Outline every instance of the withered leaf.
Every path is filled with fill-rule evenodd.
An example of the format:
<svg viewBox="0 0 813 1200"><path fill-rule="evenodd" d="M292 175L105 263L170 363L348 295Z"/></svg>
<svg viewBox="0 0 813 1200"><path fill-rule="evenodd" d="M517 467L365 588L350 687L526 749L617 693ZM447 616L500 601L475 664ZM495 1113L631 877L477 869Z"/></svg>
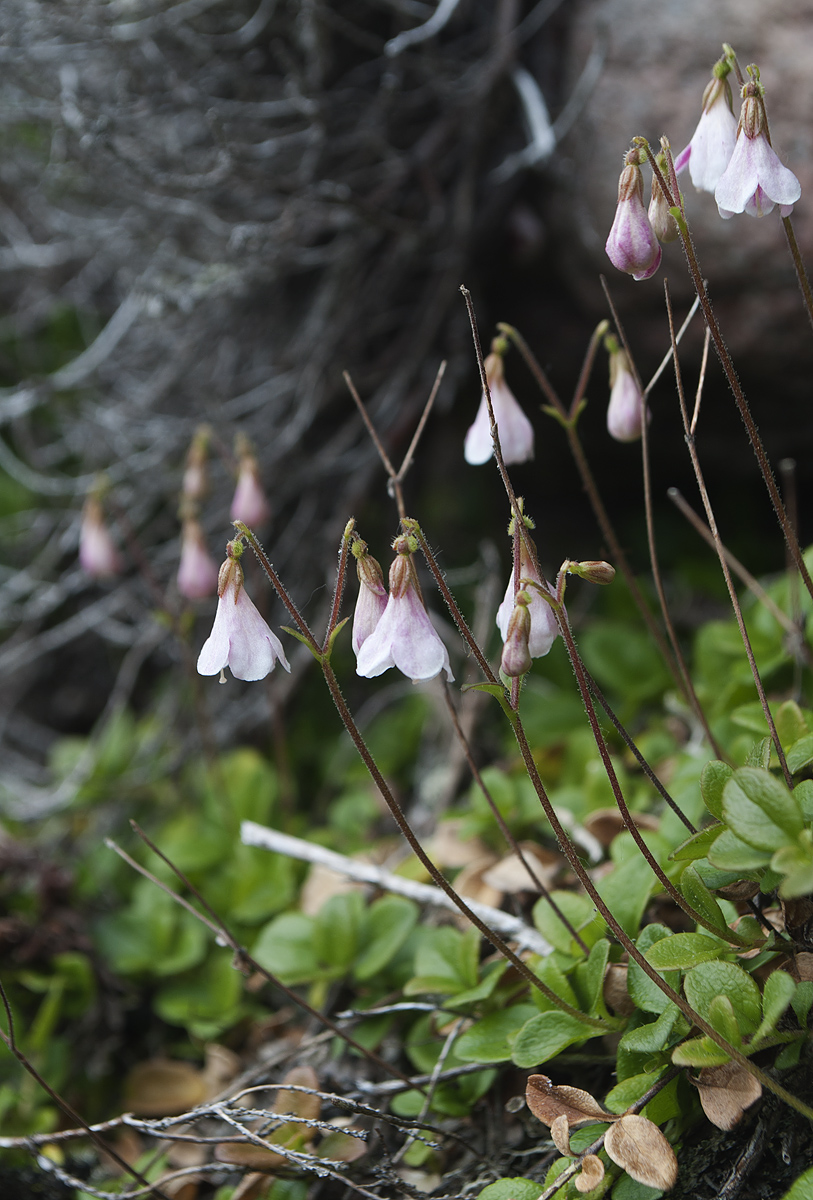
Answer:
<svg viewBox="0 0 813 1200"><path fill-rule="evenodd" d="M571 1157L571 1153L569 1141L569 1125L567 1117L564 1113L560 1113L552 1122L550 1127L551 1137L556 1147L560 1154L567 1157Z"/></svg>
<svg viewBox="0 0 813 1200"><path fill-rule="evenodd" d="M606 970L603 988L603 996L606 1004L616 1013L622 1016L628 1016L635 1011L635 1005L628 991L628 968L626 964L614 964L610 963Z"/></svg>
<svg viewBox="0 0 813 1200"><path fill-rule="evenodd" d="M759 1081L738 1063L731 1061L722 1065L703 1069L695 1082L703 1110L712 1124L723 1130L731 1130L741 1119L745 1110L762 1095L762 1087Z"/></svg>
<svg viewBox="0 0 813 1200"><path fill-rule="evenodd" d="M309 1120L318 1120L321 1110L321 1101L319 1097L296 1091L281 1089L278 1093L273 1109L275 1114L291 1114ZM319 1085L317 1076L313 1069L307 1066L293 1067L286 1075L282 1083L317 1090Z"/></svg>
<svg viewBox="0 0 813 1200"><path fill-rule="evenodd" d="M207 1082L203 1073L191 1064L167 1059L156 1058L137 1064L129 1073L125 1083L124 1108L140 1116L160 1117L176 1115L186 1112L205 1100L208 1094Z"/></svg>
<svg viewBox="0 0 813 1200"><path fill-rule="evenodd" d="M576 1176L575 1183L576 1189L581 1193L587 1193L600 1184L604 1177L604 1165L600 1158L595 1155L587 1155L581 1160L582 1171Z"/></svg>
<svg viewBox="0 0 813 1200"><path fill-rule="evenodd" d="M565 1115L570 1126L592 1120L615 1121L618 1117L605 1111L592 1095L581 1089L564 1085L553 1085L551 1079L541 1074L528 1077L526 1089L526 1102L530 1110L542 1123L551 1126L559 1115Z"/></svg>
<svg viewBox="0 0 813 1200"><path fill-rule="evenodd" d="M605 1136L604 1147L609 1157L626 1171L632 1179L645 1185L665 1191L671 1189L677 1178L678 1164L671 1146L658 1127L648 1119L637 1115L625 1115L609 1128Z"/></svg>

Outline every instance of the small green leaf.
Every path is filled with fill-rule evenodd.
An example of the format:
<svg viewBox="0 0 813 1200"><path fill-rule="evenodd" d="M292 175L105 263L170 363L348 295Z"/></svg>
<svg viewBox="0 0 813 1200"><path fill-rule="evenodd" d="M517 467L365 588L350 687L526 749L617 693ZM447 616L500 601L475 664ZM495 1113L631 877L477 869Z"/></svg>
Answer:
<svg viewBox="0 0 813 1200"><path fill-rule="evenodd" d="M807 1028L807 1020L810 1009L813 1004L813 982L809 981L804 981L797 986L795 994L791 1001L791 1005L799 1023L805 1028Z"/></svg>
<svg viewBox="0 0 813 1200"><path fill-rule="evenodd" d="M684 991L687 1000L694 1010L702 1015L708 1014L715 996L726 996L730 1000L741 1034L746 1035L753 1033L760 1023L762 1007L759 989L751 976L736 964L722 961L708 961L695 967L687 973L684 982Z"/></svg>
<svg viewBox="0 0 813 1200"><path fill-rule="evenodd" d="M523 1177L513 1177L500 1179L488 1185L479 1193L478 1200L537 1200L541 1192L541 1185Z"/></svg>
<svg viewBox="0 0 813 1200"><path fill-rule="evenodd" d="M641 1025L624 1033L621 1039L621 1044L625 1050L635 1053L654 1054L664 1049L669 1042L676 1023L681 1016L680 1009L672 1002L668 1002L667 1006L654 1022ZM685 1021L683 1031L687 1031Z"/></svg>
<svg viewBox="0 0 813 1200"><path fill-rule="evenodd" d="M705 934L687 933L679 933L670 936L655 943L646 954L647 959L656 970L661 971L692 968L699 964L718 958L727 949L719 940Z"/></svg>
<svg viewBox="0 0 813 1200"><path fill-rule="evenodd" d="M637 1008L650 1013L660 1013L672 1003L658 986L633 959L630 959L628 970L627 985L629 993ZM644 954L654 945L661 940L671 938L674 933L662 925L654 923L643 929L636 942L636 948ZM664 973L664 982L674 989L679 988L680 976L678 970Z"/></svg>
<svg viewBox="0 0 813 1200"><path fill-rule="evenodd" d="M701 1067L707 1067L721 1065L729 1061L730 1056L723 1050L710 1038L705 1035L683 1042L672 1051L672 1060L675 1065Z"/></svg>
<svg viewBox="0 0 813 1200"><path fill-rule="evenodd" d="M707 808L711 814L719 820L722 820L722 799L724 786L733 774L733 769L727 764L718 760L713 760L705 764L702 772L700 782L701 793Z"/></svg>
<svg viewBox="0 0 813 1200"><path fill-rule="evenodd" d="M805 822L809 824L813 821L813 780L809 779L805 779L798 782L795 787L793 793L795 799L799 804Z"/></svg>
<svg viewBox="0 0 813 1200"><path fill-rule="evenodd" d="M724 871L743 872L747 873L765 866L769 863L771 855L770 851L755 848L738 837L730 829L724 829L707 853L711 865Z"/></svg>
<svg viewBox="0 0 813 1200"><path fill-rule="evenodd" d="M662 1067L655 1071L639 1074L628 1078L614 1086L604 1099L604 1105L610 1112L618 1114L626 1111L631 1105L635 1103L653 1087L667 1067Z"/></svg>
<svg viewBox="0 0 813 1200"><path fill-rule="evenodd" d="M417 923L418 907L410 900L395 896L385 896L375 901L364 914L362 940L363 949L355 964L353 976L360 981L365 981L377 975L397 953Z"/></svg>
<svg viewBox="0 0 813 1200"><path fill-rule="evenodd" d="M735 1048L740 1048L742 1038L734 1009L728 996L722 995L717 995L712 1000L708 1008L707 1019L710 1025Z"/></svg>
<svg viewBox="0 0 813 1200"><path fill-rule="evenodd" d="M779 887L780 896L784 899L806 895L813 891L813 834L806 828L802 833L796 845L785 845L775 852L770 863L771 869L784 877Z"/></svg>
<svg viewBox="0 0 813 1200"><path fill-rule="evenodd" d="M790 1188L783 1196L780 1200L813 1200L813 1166L801 1174L794 1182Z"/></svg>
<svg viewBox="0 0 813 1200"><path fill-rule="evenodd" d="M810 732L809 725L799 705L793 699L781 703L774 716L776 728L782 745L787 748L792 746Z"/></svg>
<svg viewBox="0 0 813 1200"><path fill-rule="evenodd" d="M813 734L808 733L793 744L786 753L787 765L792 774L813 763Z"/></svg>
<svg viewBox="0 0 813 1200"><path fill-rule="evenodd" d="M725 786L723 794L723 817L735 834L756 848L763 850L775 850L800 833L804 825L800 809L792 794L785 785L764 769L744 767L738 770Z"/></svg>
<svg viewBox="0 0 813 1200"><path fill-rule="evenodd" d="M530 1018L520 1030L513 1044L512 1059L519 1067L531 1067L545 1063L570 1045L583 1043L596 1035L596 1030L565 1013L556 1010L537 1014Z"/></svg>
<svg viewBox="0 0 813 1200"><path fill-rule="evenodd" d="M762 998L763 1010L763 1019L752 1040L756 1043L773 1033L779 1020L794 998L797 986L794 980L785 971L777 969L772 972L765 981Z"/></svg>
<svg viewBox="0 0 813 1200"><path fill-rule="evenodd" d="M533 918L536 928L555 949L567 953L573 953L574 943L570 932L566 929L545 898L542 898L535 903L533 910ZM557 906L575 929L579 932L585 924L591 921L596 912L594 906L587 896L561 890L555 890L550 894Z"/></svg>
<svg viewBox="0 0 813 1200"><path fill-rule="evenodd" d="M603 999L603 984L609 957L610 948L609 941L603 937L592 947L588 960L577 965L573 973L573 984L579 1000L579 1007L590 1015L606 1017L607 1012Z"/></svg>
<svg viewBox="0 0 813 1200"><path fill-rule="evenodd" d="M522 1004L512 1006L502 1011L493 1013L476 1022L458 1038L454 1045L454 1054L463 1062L473 1062L490 1063L510 1060L513 1037L537 1011L531 1004Z"/></svg>
<svg viewBox="0 0 813 1200"><path fill-rule="evenodd" d="M693 834L670 853L669 859L678 861L689 860L691 861L705 857L717 838L723 832L724 826L720 824L714 824Z"/></svg>
<svg viewBox="0 0 813 1200"><path fill-rule="evenodd" d="M720 906L702 880L696 869L690 865L684 869L680 881L680 888L685 898L695 911L709 923L724 934L728 934L728 927Z"/></svg>

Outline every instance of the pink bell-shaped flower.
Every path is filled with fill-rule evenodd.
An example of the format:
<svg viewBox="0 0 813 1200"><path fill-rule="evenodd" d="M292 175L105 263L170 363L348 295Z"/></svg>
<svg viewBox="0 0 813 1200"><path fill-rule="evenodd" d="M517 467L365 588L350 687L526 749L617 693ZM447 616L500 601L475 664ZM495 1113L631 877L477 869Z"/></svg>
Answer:
<svg viewBox="0 0 813 1200"><path fill-rule="evenodd" d="M188 599L199 599L211 595L216 591L218 583L218 566L208 551L202 529L198 521L192 517L183 521L181 540L181 552L177 580L178 592Z"/></svg>
<svg viewBox="0 0 813 1200"><path fill-rule="evenodd" d="M548 654L559 631L558 625L552 608L535 587L529 586L526 590L529 600L526 610L530 618L530 629L528 639L528 648L531 658L543 657ZM508 644L511 622L516 610L514 571L513 570L503 600L497 612L496 621L504 644ZM526 532L520 540L520 557L519 580L530 580L543 587L539 574L528 551L525 540L528 536Z"/></svg>
<svg viewBox="0 0 813 1200"><path fill-rule="evenodd" d="M767 117L764 102L764 89L755 68L749 68L755 77L743 86L744 97L735 147L727 168L719 180L714 193L720 215L726 220L736 213L746 212L749 216L759 217L769 214L778 203L782 217L789 216L801 195L801 186L796 176L781 163L769 141Z"/></svg>
<svg viewBox="0 0 813 1200"><path fill-rule="evenodd" d="M86 500L82 515L79 538L79 561L84 572L92 578L101 579L114 577L122 573L123 565L121 557L105 521L100 501L96 495L91 495Z"/></svg>
<svg viewBox="0 0 813 1200"><path fill-rule="evenodd" d="M617 210L605 247L606 252L612 263L620 270L632 275L635 280L647 279L655 273L660 264L662 252L643 203L643 180L639 162L639 151L632 148L625 157L625 164L619 179Z"/></svg>
<svg viewBox="0 0 813 1200"><path fill-rule="evenodd" d="M203 675L216 675L228 666L236 678L251 681L263 679L271 672L278 659L286 671L291 671L280 641L270 629L245 591L243 571L239 561L243 545L238 542L227 545L227 558L220 568L218 582L218 605L211 634L201 649L197 664L197 671Z"/></svg>
<svg viewBox="0 0 813 1200"><path fill-rule="evenodd" d="M621 442L633 442L641 437L642 431L644 407L643 396L629 365L629 361L624 350L619 347L614 339L608 339L610 354L610 383L611 389L607 415L607 430L614 439Z"/></svg>
<svg viewBox="0 0 813 1200"><path fill-rule="evenodd" d="M505 382L502 347L504 343L502 339L495 339L491 352L484 362L503 459L506 464L520 463L532 459L534 454L534 431L531 423ZM473 465L483 464L491 458L493 450L489 412L486 397L483 392L475 420L467 432L464 445L464 456L466 461Z"/></svg>
<svg viewBox="0 0 813 1200"><path fill-rule="evenodd" d="M206 463L211 430L208 425L201 425L197 429L189 448L186 461L182 483L182 496L185 501L197 504L205 497L208 486Z"/></svg>
<svg viewBox="0 0 813 1200"><path fill-rule="evenodd" d="M412 556L414 548L408 537L398 537L393 545L396 555L389 572L390 591L386 606L373 631L364 640L357 655L357 675L369 678L377 677L390 667L396 667L405 675L414 681L431 679L444 669L449 681L453 680L448 651L434 628L419 593Z"/></svg>
<svg viewBox="0 0 813 1200"><path fill-rule="evenodd" d="M259 467L248 440L244 435L238 435L236 448L239 460L238 479L230 510L231 521L241 521L250 527L260 526L266 522L270 516L270 508L259 478Z"/></svg>
<svg viewBox="0 0 813 1200"><path fill-rule="evenodd" d="M675 171L679 174L688 167L692 183L696 189L714 193L718 182L729 164L734 151L737 138L737 121L732 108L731 89L726 77L730 70L728 63L723 59L715 65L713 77L704 91L701 117L690 142L675 159Z"/></svg>
<svg viewBox="0 0 813 1200"><path fill-rule="evenodd" d="M375 630L387 606L388 594L383 581L383 574L379 563L370 555L366 553L366 544L359 539L352 545L352 551L356 559L359 587L359 592L354 613L352 632L352 648L357 657L364 642Z"/></svg>

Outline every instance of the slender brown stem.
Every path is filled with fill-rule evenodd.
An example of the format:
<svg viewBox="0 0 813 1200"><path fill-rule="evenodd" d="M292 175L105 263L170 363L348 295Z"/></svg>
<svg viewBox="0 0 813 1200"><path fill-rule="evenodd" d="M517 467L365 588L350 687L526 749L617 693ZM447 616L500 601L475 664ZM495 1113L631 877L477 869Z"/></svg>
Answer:
<svg viewBox="0 0 813 1200"><path fill-rule="evenodd" d="M653 786L691 834L698 832L666 789L642 754L632 737L612 709L599 686L582 663L585 678L591 691L605 711L608 717L626 745L638 762L642 770Z"/></svg>
<svg viewBox="0 0 813 1200"><path fill-rule="evenodd" d="M717 353L744 424L784 537L807 589L813 598L813 580L804 561L800 547L791 525L775 480L770 463L712 307L709 295L699 266L690 232L684 216L677 222L690 273ZM654 154L645 139L640 139L654 173L673 209L679 207L659 168Z"/></svg>
<svg viewBox="0 0 813 1200"><path fill-rule="evenodd" d="M560 629L599 753L625 826L656 877L673 900L693 921L718 937L724 937L734 945L745 946L751 944L732 930L723 932L693 908L664 872L648 847L628 808L599 722L582 662L570 626L566 611L563 606L557 612Z"/></svg>
<svg viewBox="0 0 813 1200"><path fill-rule="evenodd" d="M543 983L506 943L473 912L427 855L372 756L350 712L330 663L323 659L322 666L325 679L338 712L357 750L405 840L437 885L453 902L459 910L479 931L514 967L524 979L544 995L560 1010L598 1029L607 1030L607 1023L598 1018L590 1018L565 1002Z"/></svg>
<svg viewBox="0 0 813 1200"><path fill-rule="evenodd" d="M351 538L355 522L351 519L347 524L344 531L339 551L339 558L330 613L322 649L322 653L327 653L330 646L331 637L338 623L338 619L344 592L348 555L350 550Z"/></svg>
<svg viewBox="0 0 813 1200"><path fill-rule="evenodd" d="M413 1087L412 1081L397 1068L372 1051L359 1044L323 1013L316 1009L255 960L237 940L221 918L179 868L157 847L132 819L130 825L148 847L166 864L209 914L208 919L191 904L136 861L111 839L106 839L106 844L136 871L157 886L204 924L224 943L234 952L237 969L248 968L259 973L274 987L278 989L300 1008L386 1073Z"/></svg>
<svg viewBox="0 0 813 1200"><path fill-rule="evenodd" d="M787 216L782 218L783 225L796 272L806 311L810 321L813 325L813 292L796 238L791 218Z"/></svg>
<svg viewBox="0 0 813 1200"><path fill-rule="evenodd" d="M721 760L724 755L710 728L707 718L697 695L673 624L660 569L656 545L652 498L651 471L648 423L650 412L645 398L641 435L644 501L647 538L652 576L659 602L662 616L679 674L682 692L702 727L716 757ZM601 275L601 283L628 360L641 389L640 379L626 334L609 291L606 278ZM673 356L676 352L676 341L672 348Z"/></svg>
<svg viewBox="0 0 813 1200"><path fill-rule="evenodd" d="M483 794L508 845L518 858L539 891L540 895L548 904L558 919L587 957L589 948L569 920L556 903L548 889L539 877L508 826L486 784L474 760L470 745L462 728L448 689L444 688L444 696L453 726L473 778Z"/></svg>
<svg viewBox="0 0 813 1200"><path fill-rule="evenodd" d="M759 698L772 740L788 787L792 789L793 781L768 703L767 697L756 662L753 650L716 522L697 453L695 439L691 432L679 361L675 352L674 365L681 415L683 420L685 437L709 526L728 591ZM667 280L664 285L670 332L674 340L674 325L670 294Z"/></svg>
<svg viewBox="0 0 813 1200"><path fill-rule="evenodd" d="M387 473L390 478L394 479L397 474L382 443L348 371L343 371L343 378L359 410L370 437L374 444Z"/></svg>
<svg viewBox="0 0 813 1200"><path fill-rule="evenodd" d="M315 637L282 583L272 565L264 549L254 533L242 522L236 520L233 524L240 534L247 540L266 575L303 635L311 650L318 656L321 652L321 648Z"/></svg>
<svg viewBox="0 0 813 1200"><path fill-rule="evenodd" d="M410 468L418 445L435 400L447 367L447 363L444 359L440 365L430 394L411 442L398 471L396 477L400 483Z"/></svg>
<svg viewBox="0 0 813 1200"><path fill-rule="evenodd" d="M561 402L552 390L541 367L522 336L512 326L500 325L501 329L514 341L536 381L560 416L560 422L567 437L570 450L580 476L583 487L597 520L613 563L622 573L631 596L679 689L684 689L669 647L639 587L626 555L615 532L601 497L578 434L575 419L569 417Z"/></svg>
<svg viewBox="0 0 813 1200"><path fill-rule="evenodd" d="M0 998L5 1009L8 1025L8 1034L0 1028L0 1037L10 1051L17 1059L29 1075L37 1082L56 1104L74 1124L80 1126L103 1153L111 1158L128 1174L140 1184L147 1189L149 1194L168 1200L167 1194L156 1184L152 1184L130 1163L120 1156L113 1146L99 1135L76 1111L69 1103L46 1082L17 1044L12 1011L4 986L0 981Z"/></svg>

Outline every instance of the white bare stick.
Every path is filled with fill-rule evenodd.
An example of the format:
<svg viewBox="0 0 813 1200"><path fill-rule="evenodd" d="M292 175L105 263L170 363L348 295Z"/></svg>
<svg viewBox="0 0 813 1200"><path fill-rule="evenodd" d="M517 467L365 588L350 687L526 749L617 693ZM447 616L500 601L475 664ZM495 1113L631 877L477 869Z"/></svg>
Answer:
<svg viewBox="0 0 813 1200"><path fill-rule="evenodd" d="M445 893L435 886L413 881L371 864L352 859L309 842L250 821L243 821L241 827L242 844L256 846L299 859L324 866L337 873L358 881L371 884L389 892L401 895L419 903L458 912L456 905ZM541 955L550 954L552 947L536 930L515 917L492 907L466 898L466 905L492 929L510 938L522 949L527 949Z"/></svg>

